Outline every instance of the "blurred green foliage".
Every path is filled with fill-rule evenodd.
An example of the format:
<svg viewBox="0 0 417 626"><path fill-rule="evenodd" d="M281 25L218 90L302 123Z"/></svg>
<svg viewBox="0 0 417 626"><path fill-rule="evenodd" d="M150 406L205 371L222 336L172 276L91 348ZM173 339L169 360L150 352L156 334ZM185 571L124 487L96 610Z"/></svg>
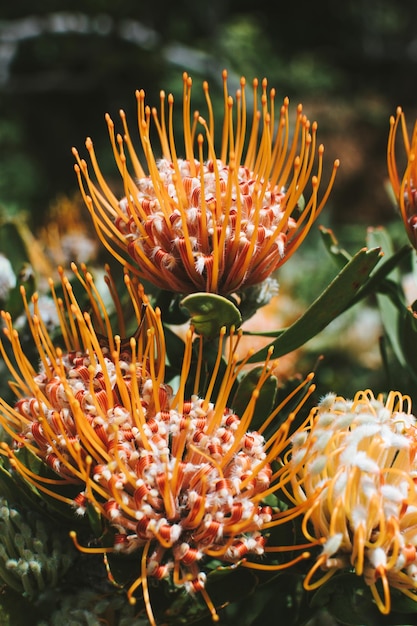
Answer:
<svg viewBox="0 0 417 626"><path fill-rule="evenodd" d="M76 187L70 150L73 144L81 147L87 134L94 138L105 169L110 156L103 116L108 110L114 117L122 106L133 119L135 112L134 90L144 87L151 102L157 102L160 87L181 94L181 74L184 69L192 74L197 84L208 78L213 92L221 95L221 70L226 66L236 84L240 75L267 77L277 89L278 100L287 95L294 101L304 100L308 116L319 113L320 141L327 143L330 160L337 155L346 161L331 201L332 214L338 222L347 222L353 215L363 219L364 210L385 220L392 215L392 208L383 196L384 146L389 116L397 104L415 106L415 71L417 47L413 26L417 17L417 5L411 0L399 4L394 0L369 0L335 4L325 0L281 3L214 0L204 4L182 0L178 2L140 3L130 0L109 3L105 0L46 1L36 5L24 0L18 3L3 3L0 10L0 200L12 213L23 209L31 215L33 226L47 219L47 207L61 193L71 194ZM378 210L370 203L371 191L380 205ZM195 107L203 100L196 91ZM361 147L352 139L360 137ZM344 107L348 103L350 115Z"/></svg>

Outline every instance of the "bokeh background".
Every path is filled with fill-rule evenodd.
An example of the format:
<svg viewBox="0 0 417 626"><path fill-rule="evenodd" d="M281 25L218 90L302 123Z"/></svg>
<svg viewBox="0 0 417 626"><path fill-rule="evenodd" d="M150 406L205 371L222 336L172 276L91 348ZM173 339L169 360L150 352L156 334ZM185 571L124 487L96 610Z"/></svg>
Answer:
<svg viewBox="0 0 417 626"><path fill-rule="evenodd" d="M386 147L390 116L400 104L412 122L417 114L417 4L414 0L286 1L211 0L205 3L188 0L145 2L134 0L74 0L33 2L22 0L1 4L0 13L0 220L23 220L38 247L42 262L64 229L71 227L71 216L79 197L70 148L75 145L82 151L86 135L93 137L104 171L114 172L103 114L109 112L115 120L121 107L125 110L134 127L136 89L145 88L148 101L157 104L160 88L181 97L183 70L192 74L197 108L202 101L199 86L207 78L214 98L221 102L221 70L227 67L232 87L244 74L250 82L254 76L266 77L277 90L278 101L287 95L294 106L301 101L308 117L319 122L319 140L325 144L328 164L339 157L342 164L331 198L320 222L333 229L342 243L353 253L364 245L367 226L385 225L400 241L405 237L395 208L387 192ZM323 384L346 394L362 382L361 377L382 387L378 351L379 321L371 303L352 317L345 317L308 346L307 364L297 359L297 367L306 368L325 351L328 365L321 368ZM268 314L272 326L284 325L299 315L305 303L311 302L336 272L314 232L305 246L290 262L280 276L281 294ZM60 220L61 231L50 228Z"/></svg>

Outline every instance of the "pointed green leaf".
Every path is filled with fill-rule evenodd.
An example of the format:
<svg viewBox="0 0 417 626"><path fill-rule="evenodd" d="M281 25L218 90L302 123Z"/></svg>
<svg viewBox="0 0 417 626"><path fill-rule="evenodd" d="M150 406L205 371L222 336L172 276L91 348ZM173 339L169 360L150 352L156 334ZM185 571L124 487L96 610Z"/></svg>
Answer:
<svg viewBox="0 0 417 626"><path fill-rule="evenodd" d="M187 296L180 302L180 306L188 311L191 319L191 323L194 327L196 332L206 337L215 337L219 335L220 330L224 325L228 329L232 326L239 328L242 322L242 318L238 309L231 301L224 297L216 294L204 293L194 293Z"/></svg>
<svg viewBox="0 0 417 626"><path fill-rule="evenodd" d="M270 346L274 347L274 358L287 354L303 345L322 330L332 321L349 307L352 300L361 288L367 281L371 272L381 258L381 253L379 248L368 249L364 248L357 253L343 268L322 294L318 297L302 316L291 326L287 329L273 342L253 355L248 362L258 362L265 359Z"/></svg>
<svg viewBox="0 0 417 626"><path fill-rule="evenodd" d="M336 264L340 269L344 267L352 258L350 254L347 251L340 247L339 243L334 234L332 230L321 226L319 229L323 241L329 253L332 257Z"/></svg>
<svg viewBox="0 0 417 626"><path fill-rule="evenodd" d="M311 601L311 606L315 608L320 607L326 608L337 620L337 622L346 626L362 626L366 624L370 626L376 626L381 624L381 615L373 601L371 593L368 586L364 583L363 579L352 573L342 573L335 575L327 581L315 592Z"/></svg>
<svg viewBox="0 0 417 626"><path fill-rule="evenodd" d="M4 467L3 462L0 462L0 497L3 497L10 501L14 501L16 498L16 484L12 476L8 470Z"/></svg>
<svg viewBox="0 0 417 626"><path fill-rule="evenodd" d="M400 328L400 339L402 351L407 366L417 377L417 300L410 308L406 309L402 321Z"/></svg>
<svg viewBox="0 0 417 626"><path fill-rule="evenodd" d="M63 520L74 522L81 526L85 524L84 518L77 517L73 508L69 505L38 489L19 475L16 478L16 482L23 490L23 497L31 499L33 503L38 499L47 505L53 515L57 515ZM29 449L24 447L14 452L18 457L20 462L38 476L48 478L59 479L58 475ZM67 484L62 480L62 484L48 485L48 488L52 491L71 500L83 489L84 485L81 483L78 485Z"/></svg>
<svg viewBox="0 0 417 626"><path fill-rule="evenodd" d="M388 293L395 304L401 308L404 302L402 292L399 285L387 278L391 273L405 258L411 254L412 248L407 244L401 248L390 257L383 261L378 269L372 273L368 281L365 283L352 300L349 306L355 304L360 300L369 295L374 293L378 290L382 293Z"/></svg>
<svg viewBox="0 0 417 626"><path fill-rule="evenodd" d="M400 321L404 315L404 306L401 305L402 291L398 267L394 267L389 274L391 280L385 279L376 293L377 301L382 323L387 337L395 355L399 362L402 366L406 365L403 352L400 341L399 334ZM386 230L382 228L376 229L368 229L368 235L367 240L369 245L379 245L390 261L394 255L394 252L391 240Z"/></svg>

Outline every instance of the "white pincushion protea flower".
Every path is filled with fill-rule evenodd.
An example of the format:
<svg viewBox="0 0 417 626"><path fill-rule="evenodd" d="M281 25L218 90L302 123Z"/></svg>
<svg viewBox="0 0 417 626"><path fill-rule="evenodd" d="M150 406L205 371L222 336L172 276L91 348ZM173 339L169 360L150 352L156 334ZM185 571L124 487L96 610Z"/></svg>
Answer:
<svg viewBox="0 0 417 626"><path fill-rule="evenodd" d="M295 504L308 503L309 508L304 517L303 532L308 540L323 542L322 550L305 578L304 587L309 590L316 589L340 569L351 568L366 581L381 612L388 615L391 607L390 587L396 587L412 599L417 601L417 560L416 556L417 538L416 524L417 516L417 434L416 419L411 413L410 398L391 391L384 402L382 397L375 398L370 390L357 393L353 401L329 393L312 412L304 428L294 436L288 470L292 476L290 496ZM322 576L317 575L320 569L325 572Z"/></svg>

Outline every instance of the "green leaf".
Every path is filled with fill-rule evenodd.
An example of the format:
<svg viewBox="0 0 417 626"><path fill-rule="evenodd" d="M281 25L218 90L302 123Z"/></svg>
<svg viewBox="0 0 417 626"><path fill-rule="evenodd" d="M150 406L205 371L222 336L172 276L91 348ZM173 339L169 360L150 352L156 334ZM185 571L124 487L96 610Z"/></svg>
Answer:
<svg viewBox="0 0 417 626"><path fill-rule="evenodd" d="M85 522L84 518L77 517L73 508L69 505L45 493L26 481L19 474L16 478L16 483L23 488L23 496L33 502L39 500L48 505L49 514L55 518L59 516L61 522L70 522L79 526L84 526ZM37 456L27 448L23 447L15 452L20 462L35 474L40 477L50 478L59 480L59 476ZM79 485L70 485L62 481L62 484L52 485L47 485L50 490L60 495L72 500L84 486L81 482Z"/></svg>
<svg viewBox="0 0 417 626"><path fill-rule="evenodd" d="M381 626L382 622L381 615L373 601L369 587L365 585L363 578L351 573L341 573L335 575L321 586L314 594L311 603L311 607L321 607L325 608L337 619L337 623L347 626Z"/></svg>
<svg viewBox="0 0 417 626"><path fill-rule="evenodd" d="M399 336L399 331L400 323L404 315L404 305L402 302L402 290L400 284L400 276L398 267L394 266L389 275L392 279L385 279L376 293L377 301L382 323L387 337L395 355L401 365L405 367L406 363ZM391 240L386 230L381 228L376 229L368 229L368 245L374 246L379 245L386 255L389 255L388 260L392 260L395 257Z"/></svg>
<svg viewBox="0 0 417 626"><path fill-rule="evenodd" d="M221 328L225 326L228 331L232 325L238 329L242 322L242 318L238 309L231 301L224 297L216 294L204 293L199 292L188 295L179 303L182 308L187 310L191 319L191 324L195 327L195 332L209 338L218 336Z"/></svg>
<svg viewBox="0 0 417 626"><path fill-rule="evenodd" d="M369 587L361 576L351 573L341 573L335 575L321 586L313 595L310 605L314 609L318 607L324 608L336 618L338 624L346 626L377 626L411 625L416 623L415 618L417 610L417 602L394 588L390 588L391 602L391 609L389 615L384 616L379 611L374 601ZM383 596L382 584L379 580L377 584L379 593Z"/></svg>
<svg viewBox="0 0 417 626"><path fill-rule="evenodd" d="M273 356L278 357L288 353L298 348L320 332L332 321L342 313L349 308L353 299L364 284L368 281L371 272L381 258L381 252L379 248L368 249L364 248L357 253L343 268L326 289L297 321L288 328L273 342L256 353L250 358L248 362L259 362L266 358L270 345L274 348Z"/></svg>
<svg viewBox="0 0 417 626"><path fill-rule="evenodd" d="M350 306L357 303L360 300L378 290L382 293L388 293L396 304L401 308L404 303L403 295L401 290L397 284L387 278L391 273L393 269L411 253L412 249L408 244L401 248L389 258L382 262L378 270L372 273L369 279L358 292L356 296L351 300Z"/></svg>
<svg viewBox="0 0 417 626"><path fill-rule="evenodd" d="M352 257L347 251L340 247L339 243L334 234L332 230L324 227L320 225L319 230L323 241L329 253L332 257L339 269L341 269L350 261Z"/></svg>
<svg viewBox="0 0 417 626"><path fill-rule="evenodd" d="M400 338L401 346L407 368L413 372L416 377L417 375L417 300L411 307L405 310L401 323L400 330Z"/></svg>
<svg viewBox="0 0 417 626"><path fill-rule="evenodd" d="M0 496L5 498L9 501L14 502L16 499L16 483L13 478L9 471L5 468L2 461L0 461Z"/></svg>

